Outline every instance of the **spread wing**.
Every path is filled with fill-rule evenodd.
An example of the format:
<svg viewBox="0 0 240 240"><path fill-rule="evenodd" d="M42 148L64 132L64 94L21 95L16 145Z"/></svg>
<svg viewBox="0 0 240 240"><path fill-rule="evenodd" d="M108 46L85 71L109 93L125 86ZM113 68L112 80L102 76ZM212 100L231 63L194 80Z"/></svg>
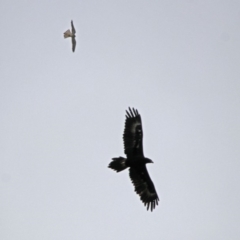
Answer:
<svg viewBox="0 0 240 240"><path fill-rule="evenodd" d="M138 112L137 110L129 108L129 111L126 111L126 117L124 133L123 135L124 145L125 155L126 153L127 157L144 156L143 153L143 145L142 147L143 133L142 128L141 117Z"/></svg>
<svg viewBox="0 0 240 240"><path fill-rule="evenodd" d="M129 170L129 174L133 184L135 188L136 193L140 196L140 198L144 204L146 207L147 205L147 210L151 209L151 211L153 210L158 203L159 199L153 183L149 175L145 165L142 165L141 168L135 168L131 167Z"/></svg>
<svg viewBox="0 0 240 240"><path fill-rule="evenodd" d="M74 36L72 38L72 50L74 53L76 46L76 40Z"/></svg>
<svg viewBox="0 0 240 240"><path fill-rule="evenodd" d="M73 21L71 21L71 23L72 33L75 34L76 33L73 23Z"/></svg>

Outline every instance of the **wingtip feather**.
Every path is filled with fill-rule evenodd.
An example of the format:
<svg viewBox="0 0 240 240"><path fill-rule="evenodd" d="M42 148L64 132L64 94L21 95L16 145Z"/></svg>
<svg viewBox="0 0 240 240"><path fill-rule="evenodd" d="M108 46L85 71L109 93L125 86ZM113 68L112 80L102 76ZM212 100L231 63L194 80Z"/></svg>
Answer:
<svg viewBox="0 0 240 240"><path fill-rule="evenodd" d="M133 118L139 116L138 110L137 109L128 107L128 110L126 110L126 118Z"/></svg>

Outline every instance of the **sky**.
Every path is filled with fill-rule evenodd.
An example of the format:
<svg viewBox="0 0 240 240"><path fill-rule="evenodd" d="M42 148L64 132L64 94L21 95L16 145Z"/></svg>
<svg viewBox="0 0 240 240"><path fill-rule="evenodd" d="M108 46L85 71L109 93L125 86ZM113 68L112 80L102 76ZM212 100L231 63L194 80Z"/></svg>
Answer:
<svg viewBox="0 0 240 240"><path fill-rule="evenodd" d="M78 240L120 240L124 239L141 240L151 239L178 240L211 240L240 239L240 188L240 66L240 2L236 0L190 1L103 0L36 1L24 0L20 1L2 0L0 11L1 42L0 47L1 78L0 89L0 239L9 240ZM113 157L124 156L122 136L124 128L125 110L129 107L135 107L141 115L144 135L143 143L145 156L153 160L154 164L146 165L161 202L153 212L147 211L135 192L127 170L118 174L107 167ZM77 44L75 54L71 49L71 39L63 39L63 33L70 28L71 19L75 24Z"/></svg>

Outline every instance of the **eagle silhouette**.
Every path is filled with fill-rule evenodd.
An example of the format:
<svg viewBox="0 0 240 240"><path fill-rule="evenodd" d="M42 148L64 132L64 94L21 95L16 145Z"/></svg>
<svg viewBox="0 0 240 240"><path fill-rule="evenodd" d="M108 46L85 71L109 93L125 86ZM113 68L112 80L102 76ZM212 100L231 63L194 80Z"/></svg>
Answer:
<svg viewBox="0 0 240 240"><path fill-rule="evenodd" d="M76 33L73 23L73 21L71 21L71 27L72 31L69 30L69 29L65 32L64 33L64 38L66 38L71 37L72 39L72 50L74 53L76 46L76 40L75 36L76 38L75 33Z"/></svg>
<svg viewBox="0 0 240 240"><path fill-rule="evenodd" d="M153 183L148 173L146 166L147 163L153 163L153 161L149 159L144 157L143 150L143 133L142 126L141 117L137 110L129 108L129 111L126 111L126 116L125 127L123 136L124 144L124 148L127 158L120 157L116 158L113 158L108 167L118 172L119 172L129 167L129 172L130 178L135 188L135 192L140 196L140 198L146 207L147 205L147 210L151 209L152 211L158 203L159 199Z"/></svg>

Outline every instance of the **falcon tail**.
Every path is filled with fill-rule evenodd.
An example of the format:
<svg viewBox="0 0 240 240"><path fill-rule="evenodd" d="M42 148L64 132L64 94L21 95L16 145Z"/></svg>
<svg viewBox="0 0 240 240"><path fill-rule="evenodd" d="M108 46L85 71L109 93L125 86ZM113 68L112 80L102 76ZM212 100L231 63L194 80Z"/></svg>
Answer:
<svg viewBox="0 0 240 240"><path fill-rule="evenodd" d="M117 172L119 172L127 168L129 166L126 166L126 159L122 157L118 157L120 158L115 158L111 159L114 161L110 162L110 163L108 167L116 171Z"/></svg>
<svg viewBox="0 0 240 240"><path fill-rule="evenodd" d="M70 30L66 30L68 31L64 32L64 38L72 37L72 34Z"/></svg>

